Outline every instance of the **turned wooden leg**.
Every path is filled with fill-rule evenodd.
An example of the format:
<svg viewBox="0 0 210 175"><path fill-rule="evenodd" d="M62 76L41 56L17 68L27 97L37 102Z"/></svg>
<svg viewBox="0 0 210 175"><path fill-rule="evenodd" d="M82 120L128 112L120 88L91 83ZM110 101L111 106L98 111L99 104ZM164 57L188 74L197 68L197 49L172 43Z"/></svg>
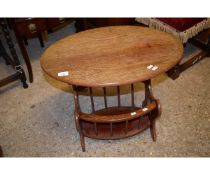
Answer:
<svg viewBox="0 0 210 175"><path fill-rule="evenodd" d="M27 50L24 45L24 42L22 38L18 32L16 24L13 20L12 23L14 31L18 44L24 60L26 64L27 70L28 68L29 82L32 83L33 81L33 73L31 63L28 55Z"/></svg>
<svg viewBox="0 0 210 175"><path fill-rule="evenodd" d="M12 56L12 58L11 59L2 45L1 41L0 43L0 47L1 47L0 51L3 55L7 61L9 63L10 63L16 72L17 73L11 76L6 79L5 78L5 82L11 82L18 79L16 78L18 78L22 81L24 89L25 88L29 87L28 86L26 82L26 77L23 69L18 58L14 45L12 39L10 35L10 33L4 21L5 20L1 20L1 24L3 33L4 33L7 44L9 47L10 52Z"/></svg>
<svg viewBox="0 0 210 175"><path fill-rule="evenodd" d="M76 127L79 133L80 137L80 141L83 152L85 152L85 141L84 136L82 132L81 126L80 126L77 114L75 114L75 121Z"/></svg>
<svg viewBox="0 0 210 175"><path fill-rule="evenodd" d="M24 71L22 69L22 72L20 74L20 79L23 85L24 90L25 89L28 88L28 84L26 82L26 77Z"/></svg>
<svg viewBox="0 0 210 175"><path fill-rule="evenodd" d="M156 141L157 136L156 131L156 121L154 118L151 122L150 128L151 136L154 142L155 141Z"/></svg>
<svg viewBox="0 0 210 175"><path fill-rule="evenodd" d="M156 120L159 116L160 118L161 112L161 107L160 102L159 100L155 100L156 106L156 110L152 112L149 118L151 123L150 128L151 136L154 142L155 140L156 142L157 137L156 130Z"/></svg>
<svg viewBox="0 0 210 175"><path fill-rule="evenodd" d="M84 136L82 132L81 126L80 125L78 117L78 115L75 111L74 117L75 115L75 124L80 136L80 141L83 152L85 152L85 141Z"/></svg>
<svg viewBox="0 0 210 175"><path fill-rule="evenodd" d="M43 49L44 46L44 43L41 33L40 34L39 32L38 37L40 44L40 45Z"/></svg>
<svg viewBox="0 0 210 175"><path fill-rule="evenodd" d="M24 35L23 38L24 44L28 46L28 42L26 37Z"/></svg>
<svg viewBox="0 0 210 175"><path fill-rule="evenodd" d="M155 141L156 141L157 136L156 131L156 120L161 114L161 109L160 102L157 98L156 100L155 98L152 91L151 80L148 80L144 82L145 86L145 98L142 104L143 107L147 106L150 103L154 101L156 104L156 109L153 111L149 113L150 127L151 136L154 142Z"/></svg>
<svg viewBox="0 0 210 175"><path fill-rule="evenodd" d="M157 137L155 123L155 119L152 123L151 127L150 125L150 130L153 141L155 142Z"/></svg>
<svg viewBox="0 0 210 175"><path fill-rule="evenodd" d="M156 130L156 119L158 116L158 106L157 106L155 111L151 112L149 117L150 123L150 130L151 136L154 142L155 140L156 142L157 137Z"/></svg>
<svg viewBox="0 0 210 175"><path fill-rule="evenodd" d="M79 114L81 111L79 102L78 91L78 87L73 85L74 95L75 110L74 114L75 120L75 124L80 136L80 141L83 152L85 152L85 142L84 135L82 131L79 119Z"/></svg>
<svg viewBox="0 0 210 175"><path fill-rule="evenodd" d="M9 56L6 51L2 44L1 39L0 41L0 57L2 57L5 61L6 65L9 65L10 64L9 60Z"/></svg>

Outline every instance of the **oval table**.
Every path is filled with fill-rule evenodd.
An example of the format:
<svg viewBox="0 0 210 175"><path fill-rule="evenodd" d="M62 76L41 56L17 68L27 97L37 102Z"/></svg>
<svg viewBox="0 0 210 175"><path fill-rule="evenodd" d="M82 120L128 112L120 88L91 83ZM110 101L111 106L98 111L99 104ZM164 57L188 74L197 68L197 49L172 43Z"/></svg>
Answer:
<svg viewBox="0 0 210 175"><path fill-rule="evenodd" d="M48 48L41 57L41 66L45 73L58 80L73 86L74 91L75 111L75 121L77 129L80 135L81 146L85 152L85 145L84 136L99 139L116 139L128 137L139 133L149 127L154 141L156 140L155 124L155 120L161 113L159 100L155 99L152 92L151 83L151 79L167 71L179 62L183 53L183 47L181 42L170 34L156 30L138 26L112 26L110 27L103 27L84 31L67 37L57 42ZM82 87L88 87L92 110L90 114L82 112L79 101L79 97ZM134 102L134 83L144 82L145 88L145 98L141 106L136 106ZM121 106L120 89L121 85L130 85L131 97L131 106ZM104 109L99 110L95 110L94 99L94 95L92 90L95 87L103 89L104 97ZM118 103L116 106L108 106L107 101L107 95L106 88L110 86L116 87L116 95Z"/></svg>

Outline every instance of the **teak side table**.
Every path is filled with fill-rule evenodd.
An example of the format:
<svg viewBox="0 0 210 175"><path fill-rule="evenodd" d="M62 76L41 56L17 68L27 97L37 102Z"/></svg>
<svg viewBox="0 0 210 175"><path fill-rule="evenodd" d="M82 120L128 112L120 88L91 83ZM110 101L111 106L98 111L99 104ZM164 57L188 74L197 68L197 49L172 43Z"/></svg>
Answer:
<svg viewBox="0 0 210 175"><path fill-rule="evenodd" d="M172 67L180 60L183 53L183 47L181 42L171 35L157 30L136 26L113 26L111 27L103 27L84 31L67 37L57 42L48 48L42 56L41 61L41 65L43 69L49 76L73 86L74 93L75 111L74 115L75 119L76 127L80 135L81 146L85 152L85 145L84 136L99 139L116 139L128 137L136 134L150 127L152 137L154 141L156 140L155 121L157 117L161 115L161 109L159 100L155 99L152 92L151 79L167 71ZM88 87L92 109L92 112L89 114L82 112L79 101L79 96L81 87ZM145 86L145 98L142 105L136 106L134 102L134 83L143 82ZM99 110L95 110L94 101L92 90L93 87L102 88L104 95L104 109ZM131 106L121 106L120 89L121 85L130 85L131 89ZM107 103L107 98L106 88L111 86L116 87L118 104L115 106L109 106Z"/></svg>

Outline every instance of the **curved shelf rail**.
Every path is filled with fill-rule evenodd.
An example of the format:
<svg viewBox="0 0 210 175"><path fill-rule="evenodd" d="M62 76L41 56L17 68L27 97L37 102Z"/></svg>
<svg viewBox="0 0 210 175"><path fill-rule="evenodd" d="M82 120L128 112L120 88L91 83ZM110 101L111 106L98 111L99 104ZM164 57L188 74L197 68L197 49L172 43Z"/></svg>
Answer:
<svg viewBox="0 0 210 175"><path fill-rule="evenodd" d="M88 114L81 111L79 100L79 94L82 88L79 86L73 86L74 91L75 111L75 119L77 130L79 131L81 144L83 151L85 151L85 145L84 136L97 139L119 139L124 138L135 135L148 128L150 128L152 137L154 141L156 140L155 123L155 119L159 116L161 112L159 100L155 99L152 93L151 84L150 80L144 81L145 87L145 98L141 105L144 107L136 107L134 100L134 85L132 84L130 85L131 89L131 106L122 106L121 103L120 90L120 86L116 86L116 90L117 106L108 106L107 100L107 96L106 87L101 87L103 88L104 102L104 109L98 110L95 109L94 95L93 92L92 87L88 87L92 112Z"/></svg>

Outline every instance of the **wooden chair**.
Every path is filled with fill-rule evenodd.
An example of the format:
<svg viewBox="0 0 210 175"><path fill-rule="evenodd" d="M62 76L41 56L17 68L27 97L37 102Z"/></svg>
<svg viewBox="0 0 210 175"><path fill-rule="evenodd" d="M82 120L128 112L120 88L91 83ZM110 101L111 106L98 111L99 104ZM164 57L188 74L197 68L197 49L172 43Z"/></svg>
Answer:
<svg viewBox="0 0 210 175"><path fill-rule="evenodd" d="M109 106L107 100L107 87L102 87L103 91L104 101L104 109L99 110L95 110L95 105L93 91L93 87L88 87L92 111L91 113L84 113L81 108L79 101L80 91L81 93L81 87L77 86L73 86L74 91L75 111L74 115L75 119L76 127L80 135L81 146L83 151L85 151L85 143L84 136L97 139L114 139L125 138L139 133L145 129L150 128L152 138L155 142L156 138L155 121L157 117L161 115L161 110L159 100L155 99L152 92L150 80L146 80L148 81L143 82L145 87L145 98L142 105L136 106L134 100L134 84L130 84L131 102L130 106L122 106L121 101L120 86L116 86L116 91L117 105L113 106Z"/></svg>
<svg viewBox="0 0 210 175"><path fill-rule="evenodd" d="M45 19L39 18L35 19L25 18L17 18L15 19L10 19L10 22L14 31L16 38L22 54L28 70L29 78L29 82L32 83L33 81L33 73L31 64L30 59L28 55L27 50L24 45L28 45L27 38L33 37L36 36L38 37L41 47L44 47L44 43L42 35L46 30L46 28Z"/></svg>
<svg viewBox="0 0 210 175"><path fill-rule="evenodd" d="M7 45L10 51L12 57L9 56L0 39L0 57L3 57L4 60L7 65L11 65L14 70L15 73L5 78L0 80L0 87L4 86L12 82L17 80L21 80L22 83L24 88L28 88L28 86L26 82L26 78L25 73L21 65L17 54L14 46L13 41L10 35L8 28L4 19L0 19L0 21L2 32L4 36L7 43Z"/></svg>
<svg viewBox="0 0 210 175"><path fill-rule="evenodd" d="M35 37L37 37L39 41L41 47L44 47L44 41L47 41L48 35L48 31L52 31L56 28L62 27L72 22L72 19L60 18L14 18L12 19L8 19L10 25L14 31L15 35L26 65L27 69L28 69L29 81L31 84L33 81L33 74L32 67L29 56L26 49L25 45L29 45L27 39Z"/></svg>

